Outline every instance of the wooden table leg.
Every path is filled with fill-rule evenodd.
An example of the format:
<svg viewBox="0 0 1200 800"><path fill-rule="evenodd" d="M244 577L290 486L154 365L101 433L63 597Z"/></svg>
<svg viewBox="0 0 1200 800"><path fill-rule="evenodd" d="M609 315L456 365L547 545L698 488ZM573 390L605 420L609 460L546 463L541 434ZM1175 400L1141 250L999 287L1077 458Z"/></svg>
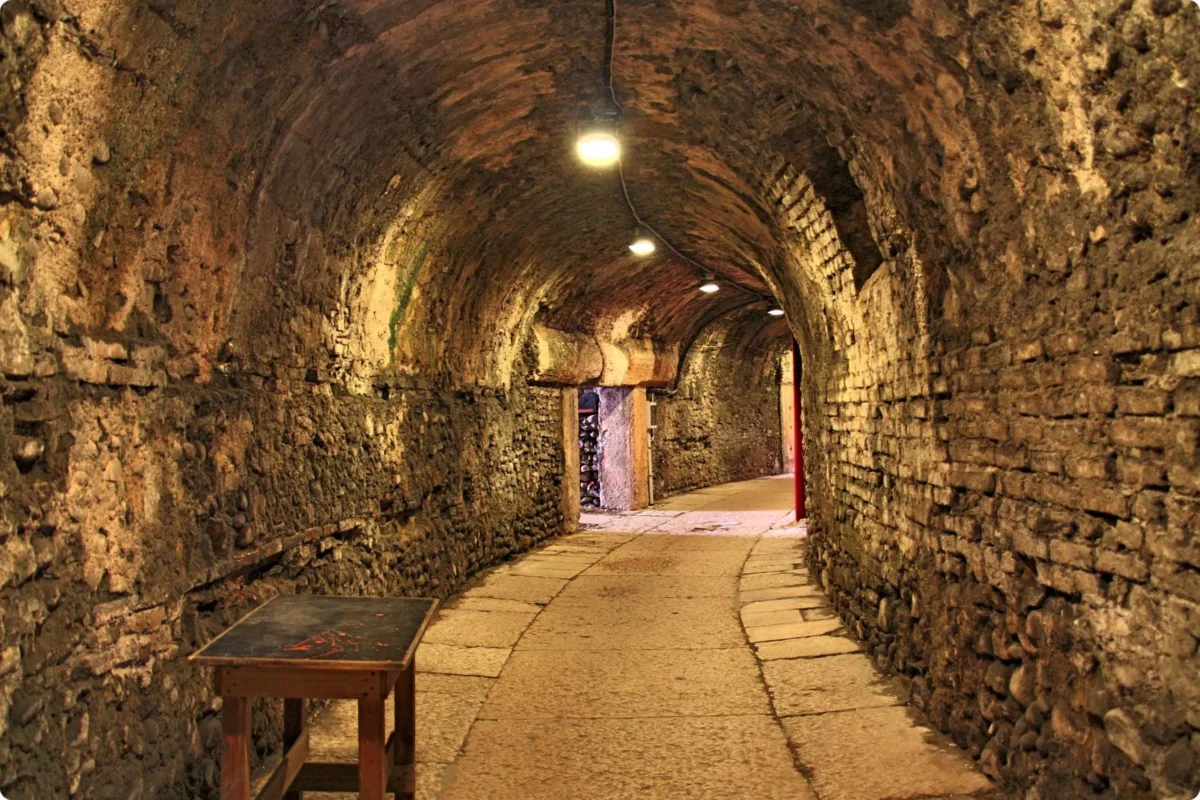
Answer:
<svg viewBox="0 0 1200 800"><path fill-rule="evenodd" d="M359 800L384 800L385 781L387 773L386 750L385 701L381 698L363 698L358 701L359 746Z"/></svg>
<svg viewBox="0 0 1200 800"><path fill-rule="evenodd" d="M394 718L397 741L394 753L396 773L400 773L400 767L415 769L415 655L410 661L409 666L401 674L394 690ZM396 800L409 797L408 792L398 791L394 794Z"/></svg>
<svg viewBox="0 0 1200 800"><path fill-rule="evenodd" d="M284 754L301 737L305 728L305 700L301 698L289 698L284 700L283 749ZM284 794L283 800L303 800L303 791L293 790Z"/></svg>
<svg viewBox="0 0 1200 800"><path fill-rule="evenodd" d="M223 744L221 768L221 800L250 800L250 785L249 752L251 733L251 703L250 698L222 696L222 718Z"/></svg>

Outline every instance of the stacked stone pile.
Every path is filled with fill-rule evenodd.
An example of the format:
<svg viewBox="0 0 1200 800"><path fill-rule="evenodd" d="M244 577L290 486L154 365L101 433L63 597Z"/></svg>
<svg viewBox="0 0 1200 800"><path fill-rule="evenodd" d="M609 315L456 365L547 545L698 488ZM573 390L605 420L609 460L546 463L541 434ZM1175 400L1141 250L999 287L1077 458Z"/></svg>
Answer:
<svg viewBox="0 0 1200 800"><path fill-rule="evenodd" d="M581 415L579 424L580 436L580 471L581 505L586 508L598 508L600 504L599 464L600 456L599 433L599 421L596 413Z"/></svg>

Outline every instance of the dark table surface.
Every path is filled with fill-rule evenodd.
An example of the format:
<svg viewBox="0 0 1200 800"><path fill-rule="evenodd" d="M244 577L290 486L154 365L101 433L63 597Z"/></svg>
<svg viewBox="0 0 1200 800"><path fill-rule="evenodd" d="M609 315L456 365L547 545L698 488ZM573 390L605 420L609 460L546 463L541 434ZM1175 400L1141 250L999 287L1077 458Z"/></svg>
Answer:
<svg viewBox="0 0 1200 800"><path fill-rule="evenodd" d="M235 624L192 657L201 666L286 666L292 668L332 669L400 669L407 665L437 604L437 600L422 598L388 598L281 595L270 600Z"/></svg>

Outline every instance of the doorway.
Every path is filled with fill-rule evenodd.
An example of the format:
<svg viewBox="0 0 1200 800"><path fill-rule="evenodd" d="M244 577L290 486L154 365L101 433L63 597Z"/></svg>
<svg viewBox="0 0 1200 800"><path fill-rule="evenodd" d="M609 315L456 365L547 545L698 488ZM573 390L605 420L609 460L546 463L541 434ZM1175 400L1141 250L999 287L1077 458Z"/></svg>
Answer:
<svg viewBox="0 0 1200 800"><path fill-rule="evenodd" d="M636 387L584 387L578 390L580 510L630 511L647 507L649 499L649 408L645 389Z"/></svg>
<svg viewBox="0 0 1200 800"><path fill-rule="evenodd" d="M583 388L578 391L580 488L580 504L582 510L599 509L601 504L599 401L597 390L590 388Z"/></svg>

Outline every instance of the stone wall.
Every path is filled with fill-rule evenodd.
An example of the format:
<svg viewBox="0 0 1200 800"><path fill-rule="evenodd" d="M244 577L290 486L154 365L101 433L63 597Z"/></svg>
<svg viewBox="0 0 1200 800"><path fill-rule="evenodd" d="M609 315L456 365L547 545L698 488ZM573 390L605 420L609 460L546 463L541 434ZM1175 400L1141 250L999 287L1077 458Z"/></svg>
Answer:
<svg viewBox="0 0 1200 800"><path fill-rule="evenodd" d="M547 389L436 391L382 385L376 397L351 397L305 379L230 375L207 386L171 383L154 388L122 381L134 364L121 344L111 343L95 366L96 381L69 370L47 377L9 375L0 381L0 538L0 783L9 797L198 798L215 796L220 736L219 715L206 676L186 663L186 656L255 605L277 593L414 594L445 597L474 572L563 530L561 392ZM276 743L278 710L265 703L255 711L258 755Z"/></svg>
<svg viewBox="0 0 1200 800"><path fill-rule="evenodd" d="M829 302L796 326L807 356L803 392L812 563L842 616L883 666L906 679L913 703L982 763L989 775L1032 798L1190 797L1200 778L1198 644L1200 637L1200 472L1200 327L1193 232L1180 226L1145 244L1134 223L1116 217L1094 227L1062 273L965 301L949 291L941 318L926 326L919 264L907 259L891 259L859 290L852 288L851 262L802 179L788 188L786 178L775 191L803 199L788 210L805 250L804 269L825 275L835 290Z"/></svg>
<svg viewBox="0 0 1200 800"><path fill-rule="evenodd" d="M913 702L997 779L1029 798L1192 797L1200 783L1200 656L1200 282L1194 258L1198 241L1179 171L1182 155L1163 137L1152 162L1159 184L1121 182L1133 167L1123 155L1103 167L1119 200L1098 204L1089 191L1039 193L1037 203L1021 210L1034 253L1013 245L1004 279L958 269L941 278L909 250L889 259L859 288L853 279L853 262L808 183L781 165L770 190L780 199L782 224L796 242L796 273L779 279L818 287L792 315L805 358L803 390L812 562L842 616L884 667L907 679ZM871 158L846 141L841 149L865 181ZM1000 191L979 208L1005 214Z"/></svg>
<svg viewBox="0 0 1200 800"><path fill-rule="evenodd" d="M220 721L207 676L187 665L186 656L256 604L279 592L447 595L477 571L562 530L578 513L562 483L568 460L562 437L570 427L558 389L526 387L520 353L527 310L519 298L443 304L432 289L447 271L479 261L450 245L434 213L472 217L429 199L430 165L441 163L412 124L400 137L380 133L368 120L407 118L375 81L355 98L326 67L372 35L337 10L306 2L278 7L240 4L31 0L0 8L0 387L0 791L12 798L201 798L214 796ZM266 703L256 710L257 757L270 750L277 732ZM373 80L412 91L358 47ZM446 357L446 328L461 332L465 355ZM454 319L434 323L414 310L424 304ZM309 102L323 85L339 102ZM310 124L329 138L295 133Z"/></svg>
<svg viewBox="0 0 1200 800"><path fill-rule="evenodd" d="M1200 280L1194 168L1200 147L1188 122L1197 67L1185 51L1196 35L1194 3L1004 4L968 3L964 19L938 13L957 66L909 66L933 92L922 113L906 116L913 139L936 144L937 156L904 151L910 138L867 129L888 124L886 91L871 96L866 118L846 107L826 120L827 136L868 199L871 232L886 258L865 281L797 152L764 157L757 176L789 257L766 270L800 343L812 562L844 619L883 666L906 678L914 703L1009 788L1028 798L1192 798L1200 784L1200 550ZM832 67L856 76L862 64L829 56Z"/></svg>
<svg viewBox="0 0 1200 800"><path fill-rule="evenodd" d="M651 394L655 401L652 452L656 498L712 485L780 473L782 465L779 398L778 345L772 339L748 334L733 319L707 328L690 348L681 367L679 380L674 392ZM754 313L766 319L765 309L756 308ZM750 331L761 332L752 325Z"/></svg>
<svg viewBox="0 0 1200 800"><path fill-rule="evenodd" d="M980 319L972 343L933 352L925 370L907 354L915 337L878 359L854 351L813 393L818 398L806 420L806 434L824 456L810 495L814 564L852 630L867 641L879 664L908 678L913 701L1000 781L1036 787L1032 797L1183 797L1200 775L1197 639L1200 635L1200 489L1196 457L1200 418L1200 330L1192 304L1170 320L1143 318L1139 301L1099 275L1131 277L1129 265L1097 264L1096 285L1063 311L1078 321L1067 325L1048 296L1029 295L1029 312L989 326ZM1153 289L1195 302L1195 288L1178 271ZM862 303L884 303L891 276L885 274Z"/></svg>

